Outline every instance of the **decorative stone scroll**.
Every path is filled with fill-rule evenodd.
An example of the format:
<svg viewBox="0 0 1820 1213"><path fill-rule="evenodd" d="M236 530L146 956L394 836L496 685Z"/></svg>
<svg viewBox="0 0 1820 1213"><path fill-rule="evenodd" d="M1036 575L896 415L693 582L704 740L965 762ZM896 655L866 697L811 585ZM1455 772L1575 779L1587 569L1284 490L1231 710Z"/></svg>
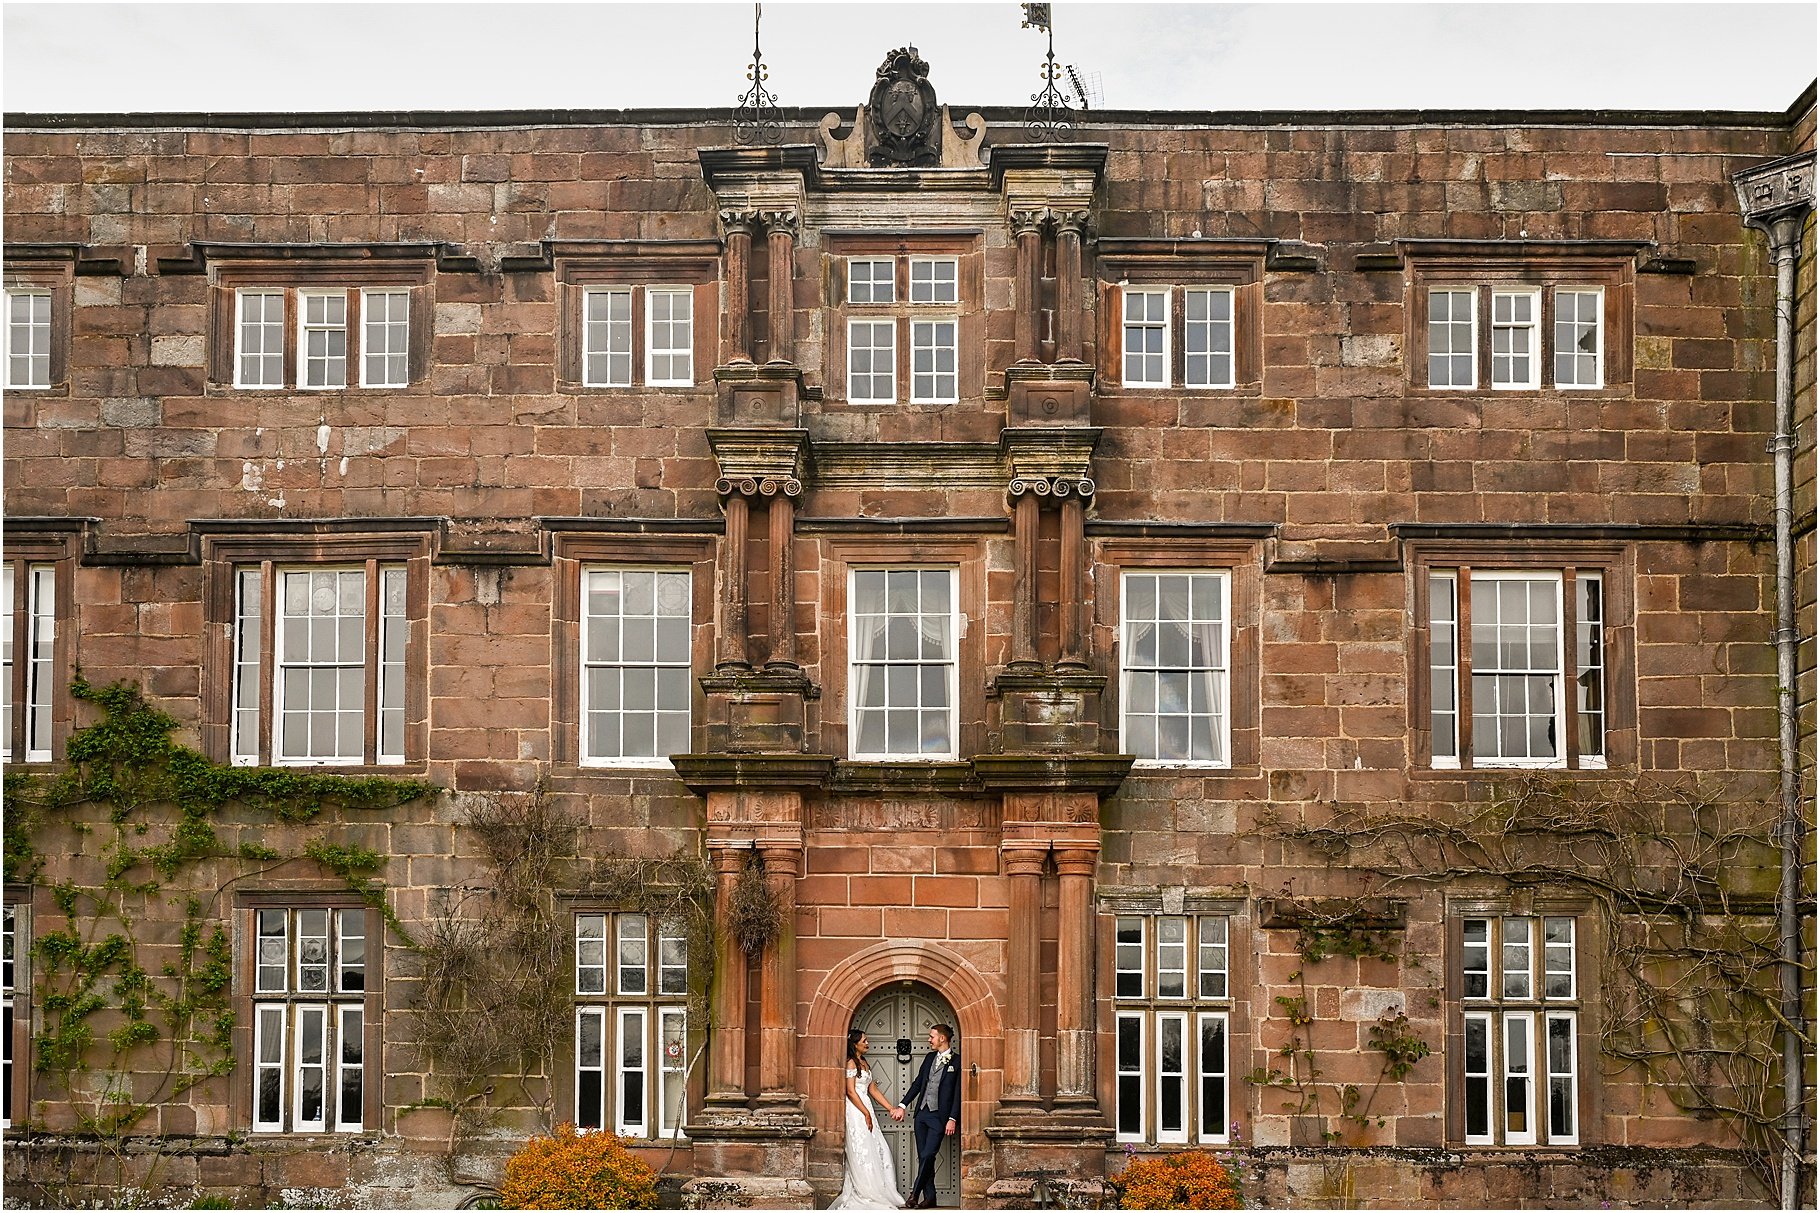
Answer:
<svg viewBox="0 0 1820 1213"><path fill-rule="evenodd" d="M1072 478L1064 476L1019 476L1011 479L1007 488L1007 496L1013 500L1029 494L1039 498L1051 498L1059 501L1072 495L1087 499L1094 496L1097 486L1091 478Z"/></svg>
<svg viewBox="0 0 1820 1213"><path fill-rule="evenodd" d="M750 477L733 478L723 477L716 480L716 491L722 498L734 496L769 498L782 493L785 497L794 498L800 496L803 490L802 482L798 478Z"/></svg>

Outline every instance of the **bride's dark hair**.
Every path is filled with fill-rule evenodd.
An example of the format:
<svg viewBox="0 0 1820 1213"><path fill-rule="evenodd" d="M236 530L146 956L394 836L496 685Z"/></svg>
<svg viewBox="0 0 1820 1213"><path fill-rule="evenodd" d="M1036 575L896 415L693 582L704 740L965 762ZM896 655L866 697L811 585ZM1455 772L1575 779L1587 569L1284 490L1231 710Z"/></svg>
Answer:
<svg viewBox="0 0 1820 1213"><path fill-rule="evenodd" d="M847 1035L846 1054L846 1061L856 1069L863 1068L863 1063L857 1051L857 1046L859 1042L865 1035L864 1031L857 1029L850 1029Z"/></svg>

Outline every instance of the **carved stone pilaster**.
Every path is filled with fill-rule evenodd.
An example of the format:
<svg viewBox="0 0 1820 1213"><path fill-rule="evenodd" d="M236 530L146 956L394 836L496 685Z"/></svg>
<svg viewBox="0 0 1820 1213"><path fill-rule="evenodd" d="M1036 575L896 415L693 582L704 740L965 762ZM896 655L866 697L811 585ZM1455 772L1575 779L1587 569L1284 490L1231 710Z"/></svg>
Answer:
<svg viewBox="0 0 1820 1213"><path fill-rule="evenodd" d="M757 213L751 210L725 209L719 215L725 234L725 282L727 319L726 334L727 348L722 361L729 363L750 363L752 359L750 279L751 247L755 229L759 226Z"/></svg>
<svg viewBox="0 0 1820 1213"><path fill-rule="evenodd" d="M1087 233L1089 214L1086 210L1064 210L1055 213L1056 239L1056 361L1064 363L1079 363L1082 357L1082 342L1084 285L1082 258L1082 246Z"/></svg>

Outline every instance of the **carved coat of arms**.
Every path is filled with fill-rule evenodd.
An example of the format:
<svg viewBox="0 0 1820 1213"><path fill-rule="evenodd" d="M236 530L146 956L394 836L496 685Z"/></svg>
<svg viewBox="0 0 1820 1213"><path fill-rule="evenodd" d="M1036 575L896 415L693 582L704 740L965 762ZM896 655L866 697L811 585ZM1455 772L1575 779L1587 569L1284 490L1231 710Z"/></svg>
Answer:
<svg viewBox="0 0 1820 1213"><path fill-rule="evenodd" d="M874 167L931 166L941 162L941 145L937 124L940 111L928 75L929 67L913 46L892 51L878 69L868 105L872 138L866 154Z"/></svg>

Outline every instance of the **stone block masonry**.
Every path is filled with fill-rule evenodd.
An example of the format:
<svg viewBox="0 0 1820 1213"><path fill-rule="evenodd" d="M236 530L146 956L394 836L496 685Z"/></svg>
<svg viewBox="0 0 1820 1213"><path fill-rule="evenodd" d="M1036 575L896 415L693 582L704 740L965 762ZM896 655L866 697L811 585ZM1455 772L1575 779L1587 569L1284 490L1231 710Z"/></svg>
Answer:
<svg viewBox="0 0 1820 1213"><path fill-rule="evenodd" d="M140 900L148 975L178 955L187 899L229 935L236 1036L226 1071L173 1090L142 1051L60 1078L43 941L82 923L58 888L111 889L106 812L66 808L30 827L41 867L7 870L18 952L6 1182L21 1203L69 1205L100 1191L353 1207L451 1206L478 1193L524 1134L593 1112L698 1205L827 1201L842 1183L841 1046L864 1013L881 1067L913 1064L932 1017L957 1025L966 1066L947 1202L1013 1204L1055 1184L1092 1203L1130 1156L1205 1147L1242 1166L1248 1204L1408 1206L1767 1206L1777 1106L1757 968L1730 989L1701 957L1751 955L1773 901L1775 852L1756 815L1777 780L1771 473L1775 277L1760 236L1743 227L1731 174L1812 147L1812 91L1787 114L1083 114L1068 144L1025 144L1020 115L989 113L982 152L955 133L939 167L835 167L818 111L787 113L781 146L738 147L725 112L220 119L10 115L5 153L9 322L43 364L4 396L11 770L52 777L95 712L67 684L130 682L213 762L423 778L446 796L280 824L243 805L214 819L219 847ZM475 820L537 802L560 822L546 889L561 986L522 1064L478 1076L430 1046L431 936L455 903L481 938L507 914L496 842ZM304 1115L301 1007L259 973L259 909L363 906L345 877L300 855L314 838L371 848L396 928L372 929L365 990L323 996L366 1011L364 1105L340 1133ZM615 872L699 858L707 935L650 935ZM1641 1007L1704 995L1662 1032L1758 1067L1728 1076L1657 1054ZM1813 418L1813 229L1808 218L1797 279L1796 406ZM1814 608L1812 424L1802 426L1797 493L1804 612ZM106 1087L157 1094L145 1118L111 1137L87 1119ZM277 1124L254 1104L264 1073L285 1076ZM1812 735L1813 639L1803 636L1801 700ZM612 927L598 959L576 942L595 916Z"/></svg>

